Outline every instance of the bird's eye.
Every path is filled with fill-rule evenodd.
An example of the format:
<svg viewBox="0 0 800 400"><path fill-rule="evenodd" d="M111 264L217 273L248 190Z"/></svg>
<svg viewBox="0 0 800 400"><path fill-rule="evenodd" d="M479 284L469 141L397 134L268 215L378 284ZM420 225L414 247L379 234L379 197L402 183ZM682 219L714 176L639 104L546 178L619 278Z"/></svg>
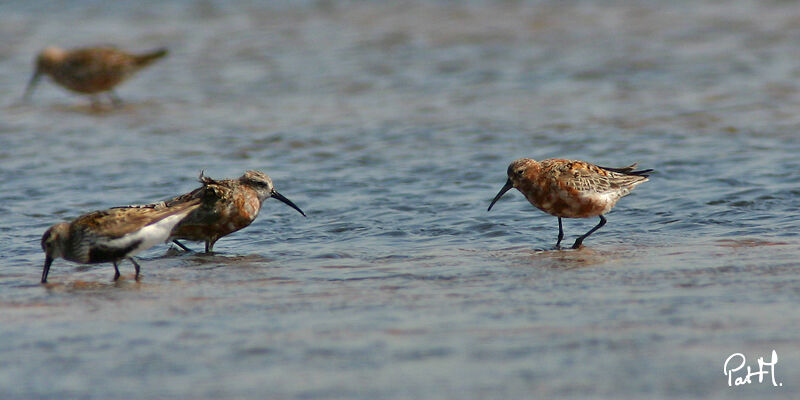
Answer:
<svg viewBox="0 0 800 400"><path fill-rule="evenodd" d="M516 174L521 177L522 175L523 177L524 171L523 169L522 169L520 169L516 171Z"/></svg>

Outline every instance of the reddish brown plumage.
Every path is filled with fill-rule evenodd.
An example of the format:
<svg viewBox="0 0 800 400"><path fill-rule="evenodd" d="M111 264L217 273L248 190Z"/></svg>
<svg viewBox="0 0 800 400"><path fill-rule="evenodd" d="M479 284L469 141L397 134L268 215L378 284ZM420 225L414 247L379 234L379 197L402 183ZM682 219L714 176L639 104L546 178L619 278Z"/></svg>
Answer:
<svg viewBox="0 0 800 400"><path fill-rule="evenodd" d="M490 204L489 210L508 189L517 188L532 205L549 214L561 218L584 218L600 216L602 223L576 241L575 247L579 246L583 239L605 223L605 219L601 216L611 210L619 199L629 193L636 186L647 181L649 170L635 171L636 164L620 168L605 168L583 161L559 159L548 159L540 162L526 158L513 161L507 169L508 181ZM559 243L564 232L560 228Z"/></svg>
<svg viewBox="0 0 800 400"><path fill-rule="evenodd" d="M131 54L112 47L94 47L65 50L55 47L47 47L37 55L35 72L28 85L25 95L26 99L30 96L41 75L47 75L56 83L65 88L75 92L91 95L108 92L144 67L167 54L167 49L160 49L143 54Z"/></svg>
<svg viewBox="0 0 800 400"><path fill-rule="evenodd" d="M560 217L575 218L586 218L601 215L609 211L621 197L625 196L637 185L647 181L647 176L640 173L633 175L609 170L587 162L559 159L549 159L539 162L529 159L520 159L509 165L509 178L512 183L529 201L532 205L549 214ZM518 171L523 171L523 175L519 176Z"/></svg>
<svg viewBox="0 0 800 400"><path fill-rule="evenodd" d="M182 239L194 241L205 241L207 253L213 249L214 244L218 239L248 226L257 218L264 200L273 197L285 203L305 215L296 205L275 191L272 181L267 175L259 171L248 171L238 179L215 180L201 175L200 180L203 186L189 193L177 197L165 203L167 207L172 207L194 199L202 199L202 206L190 214L177 226L173 229L172 238L176 240Z"/></svg>

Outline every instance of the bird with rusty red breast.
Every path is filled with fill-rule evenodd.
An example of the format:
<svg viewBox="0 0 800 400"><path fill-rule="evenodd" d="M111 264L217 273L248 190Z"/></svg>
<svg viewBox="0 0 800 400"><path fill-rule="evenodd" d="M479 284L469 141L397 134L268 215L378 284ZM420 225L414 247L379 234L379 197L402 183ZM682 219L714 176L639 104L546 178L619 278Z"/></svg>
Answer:
<svg viewBox="0 0 800 400"><path fill-rule="evenodd" d="M132 54L110 46L80 48L68 50L53 46L49 46L42 50L36 58L34 72L26 88L23 101L29 100L37 84L43 75L47 75L57 84L69 90L82 94L90 95L93 105L99 105L99 95L104 92L115 106L120 104L121 100L114 91L115 87L148 65L168 54L167 48L162 48L141 54Z"/></svg>
<svg viewBox="0 0 800 400"><path fill-rule="evenodd" d="M174 243L183 249L189 251L189 249L178 240L201 241L205 242L205 252L211 252L216 241L227 235L249 226L257 217L264 201L270 198L274 198L286 204L305 216L305 214L298 206L275 190L272 178L260 171L250 170L237 179L217 180L207 177L201 172L199 179L203 185L193 191L164 202L167 208L200 198L203 204L174 227L171 237Z"/></svg>
<svg viewBox="0 0 800 400"><path fill-rule="evenodd" d="M507 182L492 201L487 211L511 188L517 188L533 206L551 215L558 217L559 231L556 249L560 244L564 235L561 218L587 218L599 216L600 222L585 234L577 238L572 247L578 249L587 237L602 227L606 222L604 214L610 211L620 198L627 195L638 185L647 181L652 169L636 170L637 164L619 168L602 167L583 161L559 159L547 159L540 162L525 157L511 163L507 170Z"/></svg>

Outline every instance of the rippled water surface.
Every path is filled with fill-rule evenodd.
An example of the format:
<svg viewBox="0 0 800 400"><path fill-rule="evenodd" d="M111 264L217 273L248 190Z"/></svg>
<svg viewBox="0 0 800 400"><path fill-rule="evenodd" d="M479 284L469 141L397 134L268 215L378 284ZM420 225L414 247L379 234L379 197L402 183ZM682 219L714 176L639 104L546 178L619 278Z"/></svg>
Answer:
<svg viewBox="0 0 800 400"><path fill-rule="evenodd" d="M0 3L0 333L0 399L127 398L359 398L797 398L800 388L800 279L798 275L800 212L800 6L784 1L426 2L119 2ZM213 254L183 253L162 244L142 254L143 279L135 283L131 264L123 263L121 280L113 284L111 265L82 266L57 259L46 287L38 284L44 258L38 242L46 227L95 209L163 199L196 188L199 171L218 178L239 176L249 168L270 173L278 190L306 211L308 218L272 199L252 226L218 241ZM504 183L507 164L518 157L582 159L614 167L636 162L657 172L607 215L609 222L578 250L553 251L558 220L531 207L517 191L510 192L489 213L486 206ZM124 106L99 109L45 80L27 105L19 103L36 52L49 43L68 47L109 42L137 52L167 45L170 55L119 88ZM777 389L768 382L729 389L722 364L731 353L744 352L750 363L777 350ZM589 229L597 220L565 220L567 242Z"/></svg>

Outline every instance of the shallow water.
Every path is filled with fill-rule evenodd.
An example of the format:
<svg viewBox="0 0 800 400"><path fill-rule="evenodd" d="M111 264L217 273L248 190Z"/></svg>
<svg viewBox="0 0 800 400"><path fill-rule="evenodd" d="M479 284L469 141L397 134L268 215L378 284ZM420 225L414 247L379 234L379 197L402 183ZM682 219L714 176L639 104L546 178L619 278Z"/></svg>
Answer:
<svg viewBox="0 0 800 400"><path fill-rule="evenodd" d="M669 398L797 398L800 377L800 280L796 272L800 253L800 144L798 140L800 9L791 2L595 2L347 4L315 3L136 2L128 5L75 1L57 7L28 2L0 4L0 104L0 244L0 398L62 398ZM238 176L248 168L270 173L279 191L304 209L308 218L271 199L253 225L218 242L212 255L179 252L164 244L142 254L143 279L137 283L127 261L116 284L111 265L87 267L56 260L47 286L38 285L43 257L38 241L47 226L95 209L162 199L196 188L199 171L216 178ZM607 215L609 222L577 251L552 251L558 223L510 191L488 214L485 209L504 182L507 164L518 157L583 159L612 167L636 162L658 171ZM34 54L46 44L74 46L110 42L135 51L167 45L172 54L120 87L123 107L94 110L85 100L43 81L28 105L19 104ZM782 388L764 383L729 389L721 367L729 354L743 352L751 364L774 349L780 357L775 371ZM564 220L568 244L597 220Z"/></svg>

